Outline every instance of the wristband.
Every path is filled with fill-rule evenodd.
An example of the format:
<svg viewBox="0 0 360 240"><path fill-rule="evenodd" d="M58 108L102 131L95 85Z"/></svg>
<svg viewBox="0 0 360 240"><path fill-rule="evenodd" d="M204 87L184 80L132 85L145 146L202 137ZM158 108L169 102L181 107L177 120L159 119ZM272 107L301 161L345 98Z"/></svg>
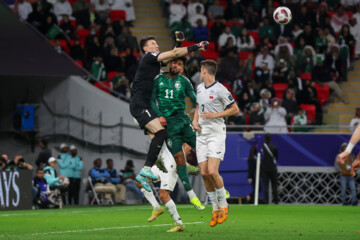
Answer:
<svg viewBox="0 0 360 240"><path fill-rule="evenodd" d="M195 45L192 45L188 47L187 46L188 53L195 51L199 49L199 46L197 44L193 44Z"/></svg>
<svg viewBox="0 0 360 240"><path fill-rule="evenodd" d="M346 152L351 153L355 145L349 142L349 143L346 148L345 151Z"/></svg>

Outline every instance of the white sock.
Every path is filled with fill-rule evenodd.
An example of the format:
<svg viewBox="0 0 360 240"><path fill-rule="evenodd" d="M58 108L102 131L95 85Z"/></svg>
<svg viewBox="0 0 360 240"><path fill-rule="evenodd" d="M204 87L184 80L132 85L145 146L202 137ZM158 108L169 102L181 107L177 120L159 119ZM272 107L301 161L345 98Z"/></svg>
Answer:
<svg viewBox="0 0 360 240"><path fill-rule="evenodd" d="M153 191L149 192L147 191L143 188L141 188L141 192L144 194L145 198L149 201L153 208L154 209L159 209L160 207L159 203L157 201L154 196Z"/></svg>
<svg viewBox="0 0 360 240"><path fill-rule="evenodd" d="M165 205L174 221L175 221L175 225L176 224L182 225L183 223L177 211L176 205L175 204L173 200L169 200L171 201L168 201Z"/></svg>
<svg viewBox="0 0 360 240"><path fill-rule="evenodd" d="M187 193L189 197L190 200L196 197L197 197L193 190L193 189L187 192Z"/></svg>
<svg viewBox="0 0 360 240"><path fill-rule="evenodd" d="M219 210L219 205L217 195L218 194L214 191L215 192L207 192L208 195L211 203L212 205L213 211L215 211Z"/></svg>
<svg viewBox="0 0 360 240"><path fill-rule="evenodd" d="M218 189L216 189L217 198L218 198L220 208L221 207L227 207L228 205L226 200L225 189L223 186L222 188Z"/></svg>

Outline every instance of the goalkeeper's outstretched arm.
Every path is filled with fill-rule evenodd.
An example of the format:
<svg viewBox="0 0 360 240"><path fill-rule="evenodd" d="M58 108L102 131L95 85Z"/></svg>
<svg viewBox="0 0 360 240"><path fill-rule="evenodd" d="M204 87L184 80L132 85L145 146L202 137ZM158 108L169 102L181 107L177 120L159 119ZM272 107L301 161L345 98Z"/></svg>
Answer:
<svg viewBox="0 0 360 240"><path fill-rule="evenodd" d="M181 57L193 51L202 50L202 51L206 50L209 44L207 41L202 41L202 42L186 47L176 48L172 50L165 52L159 54L157 60L158 62L162 62L173 59Z"/></svg>

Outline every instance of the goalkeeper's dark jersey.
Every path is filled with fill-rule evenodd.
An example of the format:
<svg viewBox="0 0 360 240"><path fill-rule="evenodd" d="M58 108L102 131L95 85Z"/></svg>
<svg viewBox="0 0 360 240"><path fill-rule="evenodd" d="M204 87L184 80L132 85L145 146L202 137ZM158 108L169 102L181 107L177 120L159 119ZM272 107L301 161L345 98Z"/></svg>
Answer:
<svg viewBox="0 0 360 240"><path fill-rule="evenodd" d="M196 95L192 86L190 82L187 78L182 75L179 75L174 78L170 78L163 74L157 76L154 81L154 84L151 99L151 105L152 109L156 112L158 116L168 117L178 110L186 110L185 96L189 96L194 104L196 106ZM156 100L158 104L157 107Z"/></svg>

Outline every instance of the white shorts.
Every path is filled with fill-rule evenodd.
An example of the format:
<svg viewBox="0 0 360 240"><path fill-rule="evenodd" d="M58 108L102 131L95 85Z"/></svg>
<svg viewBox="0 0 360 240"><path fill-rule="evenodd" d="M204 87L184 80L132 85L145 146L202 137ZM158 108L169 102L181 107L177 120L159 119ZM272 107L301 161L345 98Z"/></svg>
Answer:
<svg viewBox="0 0 360 240"><path fill-rule="evenodd" d="M222 161L224 159L225 151L226 130L226 126L220 126L216 128L213 127L209 128L203 127L200 132L197 132L196 143L196 151L198 163L204 162L210 157L217 158Z"/></svg>
<svg viewBox="0 0 360 240"><path fill-rule="evenodd" d="M160 180L161 181L160 188L161 189L166 190L173 191L177 182L178 176L176 172L168 169L168 173L165 173L161 171L158 167L154 165L151 169L152 173L157 176ZM176 170L176 165L175 168Z"/></svg>

